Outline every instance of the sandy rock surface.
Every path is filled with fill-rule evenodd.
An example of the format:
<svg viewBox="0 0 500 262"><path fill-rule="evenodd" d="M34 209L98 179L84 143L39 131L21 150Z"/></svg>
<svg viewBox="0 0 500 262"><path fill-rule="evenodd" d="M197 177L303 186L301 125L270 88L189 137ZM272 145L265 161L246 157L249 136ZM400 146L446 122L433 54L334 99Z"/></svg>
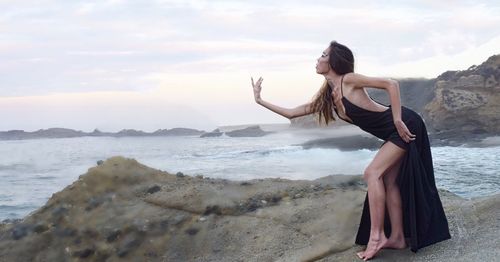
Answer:
<svg viewBox="0 0 500 262"><path fill-rule="evenodd" d="M172 174L147 167L132 159L113 157L90 170L76 181L51 197L46 204L20 221L0 224L0 261L356 261L355 252L364 248L353 243L359 221L366 188L360 176L333 175L314 180L263 179L240 181L194 177L180 173ZM500 228L499 217L500 195L479 199L465 200L445 191L440 192L450 224L452 239L420 250L415 254L408 250L383 250L375 260L381 261L489 261L500 256L498 249Z"/></svg>

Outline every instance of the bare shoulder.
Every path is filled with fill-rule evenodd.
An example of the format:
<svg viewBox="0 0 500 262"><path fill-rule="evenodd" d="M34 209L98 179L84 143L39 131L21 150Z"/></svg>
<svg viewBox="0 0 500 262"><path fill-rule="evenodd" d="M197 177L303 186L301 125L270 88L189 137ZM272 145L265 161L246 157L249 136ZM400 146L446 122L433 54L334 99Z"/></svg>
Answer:
<svg viewBox="0 0 500 262"><path fill-rule="evenodd" d="M394 84L395 81L389 78L368 76L361 74L352 72L344 75L344 80L343 80L346 85L349 85L355 88L371 87L384 89Z"/></svg>

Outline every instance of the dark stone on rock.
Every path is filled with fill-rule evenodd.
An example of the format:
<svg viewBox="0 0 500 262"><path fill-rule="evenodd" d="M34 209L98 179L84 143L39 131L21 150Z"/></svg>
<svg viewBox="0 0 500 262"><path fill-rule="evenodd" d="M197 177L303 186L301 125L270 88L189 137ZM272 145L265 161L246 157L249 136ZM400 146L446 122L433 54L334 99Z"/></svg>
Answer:
<svg viewBox="0 0 500 262"><path fill-rule="evenodd" d="M87 249L80 250L73 252L72 256L74 257L85 258L89 257L91 255L95 252L94 249L86 248Z"/></svg>
<svg viewBox="0 0 500 262"><path fill-rule="evenodd" d="M46 231L48 230L48 226L46 224L40 223L38 223L34 226L33 231L37 233L41 233Z"/></svg>
<svg viewBox="0 0 500 262"><path fill-rule="evenodd" d="M161 190L161 187L157 185L155 185L147 189L147 193L149 194L153 194Z"/></svg>
<svg viewBox="0 0 500 262"><path fill-rule="evenodd" d="M168 228L169 226L169 221L167 220L163 220L161 221L155 221L150 223L148 228L147 232L144 232L149 236L160 236L164 234Z"/></svg>
<svg viewBox="0 0 500 262"><path fill-rule="evenodd" d="M117 256L122 257L126 256L129 252L138 247L142 242L142 241L141 237L135 234L131 233L126 236L122 242L122 243L118 248L117 252Z"/></svg>
<svg viewBox="0 0 500 262"><path fill-rule="evenodd" d="M169 225L169 221L167 220L162 220L164 221L160 221L159 225L161 229L166 230L164 229L168 229Z"/></svg>
<svg viewBox="0 0 500 262"><path fill-rule="evenodd" d="M81 237L78 237L74 239L73 242L73 243L77 245L81 244L82 240Z"/></svg>
<svg viewBox="0 0 500 262"><path fill-rule="evenodd" d="M176 175L178 177L184 177L185 175L181 172L177 172Z"/></svg>
<svg viewBox="0 0 500 262"><path fill-rule="evenodd" d="M155 258L159 256L158 255L156 252L152 251L147 251L149 252L145 252L144 255L147 257Z"/></svg>
<svg viewBox="0 0 500 262"><path fill-rule="evenodd" d="M256 210L256 209L260 207L261 206L257 203L259 202L253 201L251 201L247 206L247 210L251 212Z"/></svg>
<svg viewBox="0 0 500 262"><path fill-rule="evenodd" d="M76 235L77 235L77 230L72 228L67 228L55 227L54 233L56 236L63 237L72 237Z"/></svg>
<svg viewBox="0 0 500 262"><path fill-rule="evenodd" d="M88 205L85 208L86 211L89 211L99 206L103 203L103 199L99 197L92 197L87 201Z"/></svg>
<svg viewBox="0 0 500 262"><path fill-rule="evenodd" d="M85 237L93 238L97 238L99 236L99 232L95 230L90 228L87 228L82 231L83 235L87 236Z"/></svg>
<svg viewBox="0 0 500 262"><path fill-rule="evenodd" d="M122 233L121 230L117 229L113 230L110 234L108 234L106 238L107 242L112 242L116 240Z"/></svg>
<svg viewBox="0 0 500 262"><path fill-rule="evenodd" d="M194 235L198 233L199 229L195 228L189 228L185 230L185 234L186 233L190 235Z"/></svg>
<svg viewBox="0 0 500 262"><path fill-rule="evenodd" d="M218 215L221 215L222 213L220 207L217 205L213 205L215 206L207 206L206 209L203 214L204 216L208 215L212 213L214 213Z"/></svg>
<svg viewBox="0 0 500 262"><path fill-rule="evenodd" d="M279 202L282 198L281 196L272 196L270 200L271 200L271 202L275 203Z"/></svg>
<svg viewBox="0 0 500 262"><path fill-rule="evenodd" d="M102 160L98 160L97 163L97 165L101 165L105 162Z"/></svg>
<svg viewBox="0 0 500 262"><path fill-rule="evenodd" d="M55 207L52 211L52 217L53 221L51 222L58 224L62 222L65 218L68 212L68 209L62 205Z"/></svg>
<svg viewBox="0 0 500 262"><path fill-rule="evenodd" d="M14 224L18 223L22 221L22 219L18 218L12 218L14 219L8 218L10 219L5 219L1 222L7 224Z"/></svg>
<svg viewBox="0 0 500 262"><path fill-rule="evenodd" d="M19 224L12 229L12 237L14 240L18 240L26 236L31 232L33 226L24 224Z"/></svg>
<svg viewBox="0 0 500 262"><path fill-rule="evenodd" d="M54 208L52 212L52 214L54 217L58 217L68 213L68 209L62 206L57 206L59 207Z"/></svg>
<svg viewBox="0 0 500 262"><path fill-rule="evenodd" d="M241 182L240 185L245 186L251 185L251 183L244 181L245 182Z"/></svg>

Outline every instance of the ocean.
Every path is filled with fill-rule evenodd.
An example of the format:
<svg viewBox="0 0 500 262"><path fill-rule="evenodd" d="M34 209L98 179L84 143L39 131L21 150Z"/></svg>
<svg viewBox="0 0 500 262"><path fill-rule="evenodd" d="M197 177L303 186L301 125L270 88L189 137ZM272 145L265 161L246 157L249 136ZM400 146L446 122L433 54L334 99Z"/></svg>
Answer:
<svg viewBox="0 0 500 262"><path fill-rule="evenodd" d="M0 141L0 221L6 219L21 218L45 204L52 194L64 189L100 160L119 155L135 159L148 166L175 174L180 171L188 175L202 175L207 177L240 180L273 177L292 179L313 179L334 174L361 174L377 152L370 150L344 151L320 148L304 149L298 144L310 140L311 136L302 136L285 132L258 137L227 137L201 138L197 136L167 137L83 137L77 138ZM433 158L437 186L465 198L481 197L499 193L500 183L500 146L482 148L452 147L431 147Z"/></svg>

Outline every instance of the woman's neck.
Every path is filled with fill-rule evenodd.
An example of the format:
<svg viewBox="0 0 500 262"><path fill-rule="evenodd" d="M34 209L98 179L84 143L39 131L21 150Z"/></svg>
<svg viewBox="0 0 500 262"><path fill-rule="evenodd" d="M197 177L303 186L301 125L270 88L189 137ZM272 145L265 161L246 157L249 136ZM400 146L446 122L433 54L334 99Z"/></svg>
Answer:
<svg viewBox="0 0 500 262"><path fill-rule="evenodd" d="M338 84L340 84L341 76L331 71L324 75L325 78L332 88Z"/></svg>

